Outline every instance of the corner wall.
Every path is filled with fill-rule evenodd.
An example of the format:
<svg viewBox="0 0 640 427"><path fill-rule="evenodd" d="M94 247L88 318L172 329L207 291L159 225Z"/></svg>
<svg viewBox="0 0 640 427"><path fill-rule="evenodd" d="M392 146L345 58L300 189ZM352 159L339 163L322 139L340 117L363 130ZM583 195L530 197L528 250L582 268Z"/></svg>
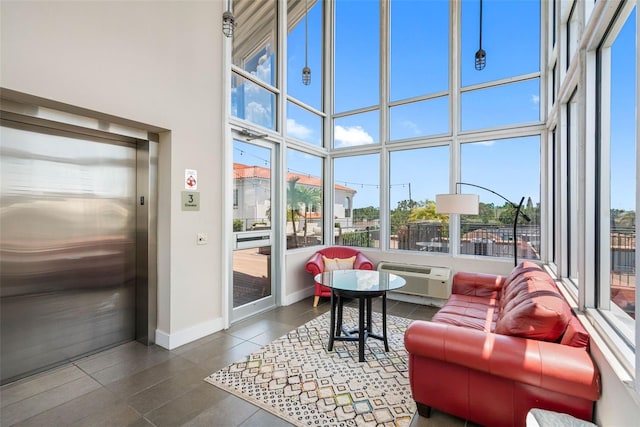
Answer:
<svg viewBox="0 0 640 427"><path fill-rule="evenodd" d="M158 321L159 345L174 347L222 328L222 299L221 261L224 248L221 243L222 205L223 86L222 35L219 24L224 3L190 1L168 2L80 2L74 1L42 2L3 1L0 5L1 52L0 87L64 103L135 122L142 128L169 130L161 134L159 153L158 248ZM183 212L180 205L185 169L197 169L201 205L199 212ZM196 246L197 232L209 233L209 245Z"/></svg>

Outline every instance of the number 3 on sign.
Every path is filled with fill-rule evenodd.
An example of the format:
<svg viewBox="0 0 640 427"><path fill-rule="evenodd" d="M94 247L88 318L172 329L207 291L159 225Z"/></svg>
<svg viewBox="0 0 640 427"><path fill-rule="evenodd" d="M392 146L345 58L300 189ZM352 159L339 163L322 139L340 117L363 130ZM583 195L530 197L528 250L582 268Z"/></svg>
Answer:
<svg viewBox="0 0 640 427"><path fill-rule="evenodd" d="M199 211L199 192L187 191L183 191L181 199L182 209L184 211Z"/></svg>

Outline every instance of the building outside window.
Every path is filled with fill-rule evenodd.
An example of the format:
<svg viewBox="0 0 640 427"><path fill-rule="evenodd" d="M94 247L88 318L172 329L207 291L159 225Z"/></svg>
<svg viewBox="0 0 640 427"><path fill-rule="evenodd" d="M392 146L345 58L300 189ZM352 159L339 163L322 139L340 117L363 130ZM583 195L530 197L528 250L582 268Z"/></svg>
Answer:
<svg viewBox="0 0 640 427"><path fill-rule="evenodd" d="M323 168L323 159L297 150L287 149L286 196L286 225L287 249L292 249L323 244L323 208L324 203Z"/></svg>

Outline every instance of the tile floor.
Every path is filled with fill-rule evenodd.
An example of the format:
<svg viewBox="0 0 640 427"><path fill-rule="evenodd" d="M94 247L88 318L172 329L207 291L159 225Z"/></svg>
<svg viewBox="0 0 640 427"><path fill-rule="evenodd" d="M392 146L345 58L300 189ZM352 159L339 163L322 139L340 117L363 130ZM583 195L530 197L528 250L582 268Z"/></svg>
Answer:
<svg viewBox="0 0 640 427"><path fill-rule="evenodd" d="M206 376L270 342L298 326L329 310L329 303L325 300L314 309L310 298L286 307L282 307L241 321L224 330L170 351L157 346L146 346L136 342L130 342L39 374L2 386L0 397L0 425L4 427L15 426L204 426L278 427L291 425L281 419L203 381ZM430 319L436 308L388 300L388 314L415 319ZM465 426L471 423L434 410L430 419L415 416L411 427L436 426Z"/></svg>

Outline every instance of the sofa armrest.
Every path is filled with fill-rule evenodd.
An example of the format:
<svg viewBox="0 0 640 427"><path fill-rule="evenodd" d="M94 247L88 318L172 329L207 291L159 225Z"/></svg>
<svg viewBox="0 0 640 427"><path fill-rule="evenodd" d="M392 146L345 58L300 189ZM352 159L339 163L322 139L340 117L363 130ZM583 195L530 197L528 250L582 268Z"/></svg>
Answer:
<svg viewBox="0 0 640 427"><path fill-rule="evenodd" d="M408 327L404 338L406 350L411 354L411 360L414 356L429 358L498 376L514 381L594 401L598 400L600 392L599 374L588 352L582 349L554 343L492 333L435 322L415 321Z"/></svg>
<svg viewBox="0 0 640 427"><path fill-rule="evenodd" d="M358 253L354 262L353 268L355 269L362 270L373 270L374 268L373 264L364 254L360 253Z"/></svg>
<svg viewBox="0 0 640 427"><path fill-rule="evenodd" d="M321 254L317 252L307 261L306 266L306 271L310 273L315 277L318 274L322 273L324 270L324 263Z"/></svg>
<svg viewBox="0 0 640 427"><path fill-rule="evenodd" d="M497 299L501 288L504 282L504 277L496 275L478 273L462 272L458 272L453 276L452 283L452 293L463 295Z"/></svg>

